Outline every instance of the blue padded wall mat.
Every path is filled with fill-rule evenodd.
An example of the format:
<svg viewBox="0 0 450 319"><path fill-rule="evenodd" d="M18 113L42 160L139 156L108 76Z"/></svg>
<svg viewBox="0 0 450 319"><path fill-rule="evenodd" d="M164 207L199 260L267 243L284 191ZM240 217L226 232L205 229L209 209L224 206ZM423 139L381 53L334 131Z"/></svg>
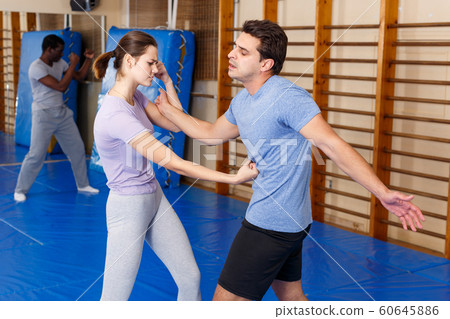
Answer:
<svg viewBox="0 0 450 319"><path fill-rule="evenodd" d="M112 27L109 32L106 48L107 52L115 49L120 39L128 32L134 30L139 30L147 33L154 37L158 44L158 54L159 58L164 64L174 84L179 86L179 91L178 96L184 110L188 112L195 55L195 49L194 34L188 31L178 30L142 29L123 29ZM155 136L164 144L171 147L176 154L183 158L185 136L183 132L176 133L172 133L172 139L168 131L155 126ZM153 164L153 168L157 179L162 187L177 187L179 184L180 175ZM98 109L101 105L101 102L103 97L113 85L115 80L116 72L113 66L113 59L111 59L103 81L101 91L98 98ZM163 82L155 78L150 87L145 87L139 86L138 89L145 94L148 99L153 102L159 94L158 89L161 87L165 89ZM94 142L91 156L90 167L99 171L103 171L98 153Z"/></svg>
<svg viewBox="0 0 450 319"><path fill-rule="evenodd" d="M42 42L45 36L52 34L59 36L64 40L65 44L62 58L69 63L68 55L73 52L79 56L81 55L81 33L70 31L70 27L62 30L42 31L24 32L21 44L21 53L19 75L15 129L15 143L25 146L30 146L31 127L31 121L32 113L31 109L32 99L32 92L30 82L28 76L28 70L32 62L40 57L42 53ZM76 122L77 108L77 94L78 82L73 79L63 97L66 104L74 113L74 119ZM56 145L52 152L59 153L62 151L59 145Z"/></svg>
<svg viewBox="0 0 450 319"><path fill-rule="evenodd" d="M105 175L95 170L88 170L91 185L100 189L100 193L96 195L77 193L69 161L62 155L49 155L25 202L17 204L13 199L14 187L25 151L24 147L15 145L11 136L0 133L0 148L10 155L0 154L0 300L10 301L21 300L100 300L107 235L105 209L108 192ZM303 257L303 289L311 301L367 301L371 300L390 301L410 301L421 300L450 301L450 260L430 255L343 230L314 221L309 237L304 240ZM202 276L201 289L203 300L211 300L221 271L233 239L240 226L248 204L187 185L182 186L164 190L165 195L176 211L186 230ZM130 300L153 300L157 301L176 300L177 288L168 270L149 247L145 245L141 264ZM270 288L263 300L269 301L278 299Z"/></svg>

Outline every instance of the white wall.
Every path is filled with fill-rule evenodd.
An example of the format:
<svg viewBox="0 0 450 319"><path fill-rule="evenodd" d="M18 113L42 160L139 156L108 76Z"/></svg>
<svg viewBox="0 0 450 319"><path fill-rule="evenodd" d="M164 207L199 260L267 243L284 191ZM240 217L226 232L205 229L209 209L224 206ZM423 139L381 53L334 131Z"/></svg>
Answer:
<svg viewBox="0 0 450 319"><path fill-rule="evenodd" d="M8 0L0 0L0 10L3 11L30 12L42 13L65 14L86 14L83 12L75 12L71 11L70 2L69 0L19 0L14 1ZM107 30L112 26L125 26L126 20L126 4L129 0L104 0L99 2L99 6L93 10L88 14L97 15L102 15L106 16Z"/></svg>

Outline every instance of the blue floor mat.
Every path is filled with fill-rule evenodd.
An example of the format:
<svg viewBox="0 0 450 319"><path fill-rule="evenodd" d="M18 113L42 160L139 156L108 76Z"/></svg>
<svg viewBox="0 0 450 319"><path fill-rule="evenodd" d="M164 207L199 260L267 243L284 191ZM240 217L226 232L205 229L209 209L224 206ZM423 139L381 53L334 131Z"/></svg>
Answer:
<svg viewBox="0 0 450 319"><path fill-rule="evenodd" d="M100 299L107 237L105 207L108 192L105 175L89 170L89 177L92 185L100 189L100 193L96 195L77 193L70 165L63 155L49 157L24 203L14 203L13 192L20 167L19 163L26 154L25 148L12 145L13 139L0 133L0 161L0 229L0 300L96 300ZM303 288L310 300L450 300L450 261L346 231L314 221L310 237L305 240L303 255ZM223 265L232 241L241 224L248 204L186 185L173 189L164 189L166 196L178 214L190 239L196 260L202 275L201 288L203 300L211 300ZM141 265L130 300L176 300L177 288L169 272L149 247L145 246ZM263 300L277 300L273 291L269 290Z"/></svg>

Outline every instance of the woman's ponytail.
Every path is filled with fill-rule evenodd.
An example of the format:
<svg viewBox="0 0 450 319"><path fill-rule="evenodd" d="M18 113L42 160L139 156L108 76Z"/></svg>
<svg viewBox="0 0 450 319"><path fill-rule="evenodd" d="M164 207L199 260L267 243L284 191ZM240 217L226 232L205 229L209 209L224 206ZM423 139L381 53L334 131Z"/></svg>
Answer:
<svg viewBox="0 0 450 319"><path fill-rule="evenodd" d="M94 73L96 78L98 79L102 79L105 75L108 65L109 61L113 56L114 58L114 51L110 51L102 54L94 61L93 68Z"/></svg>

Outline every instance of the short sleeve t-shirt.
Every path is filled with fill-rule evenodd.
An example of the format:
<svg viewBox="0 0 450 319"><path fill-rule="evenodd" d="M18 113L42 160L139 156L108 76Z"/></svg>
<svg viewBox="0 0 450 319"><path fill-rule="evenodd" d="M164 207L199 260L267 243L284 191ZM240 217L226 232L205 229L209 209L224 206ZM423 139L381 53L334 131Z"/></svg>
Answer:
<svg viewBox="0 0 450 319"><path fill-rule="evenodd" d="M32 90L33 99L32 106L32 110L45 109L58 107L62 107L64 104L62 92L55 90L38 81L48 75L50 75L59 81L62 79L63 73L67 71L68 67L67 62L61 59L50 66L45 63L39 58L30 65L28 74Z"/></svg>
<svg viewBox="0 0 450 319"><path fill-rule="evenodd" d="M312 222L309 184L311 173L311 144L298 131L321 111L308 92L289 81L278 76L272 76L265 83L252 97L246 89L241 90L232 101L230 106L225 115L229 122L238 126L241 138L247 149L249 158L255 162L260 173L253 183L253 194L245 217L250 223L265 229L283 232L300 232Z"/></svg>
<svg viewBox="0 0 450 319"><path fill-rule="evenodd" d="M125 195L134 195L152 193L156 191L157 183L151 163L143 156L133 149L129 143L136 136L145 131L154 134L154 129L145 112L145 108L149 101L141 92L137 90L133 98L134 102L134 106L129 104L122 99L108 94L104 97L101 107L96 116L94 124L94 137L96 145L104 171L108 180L107 185L113 192Z"/></svg>

